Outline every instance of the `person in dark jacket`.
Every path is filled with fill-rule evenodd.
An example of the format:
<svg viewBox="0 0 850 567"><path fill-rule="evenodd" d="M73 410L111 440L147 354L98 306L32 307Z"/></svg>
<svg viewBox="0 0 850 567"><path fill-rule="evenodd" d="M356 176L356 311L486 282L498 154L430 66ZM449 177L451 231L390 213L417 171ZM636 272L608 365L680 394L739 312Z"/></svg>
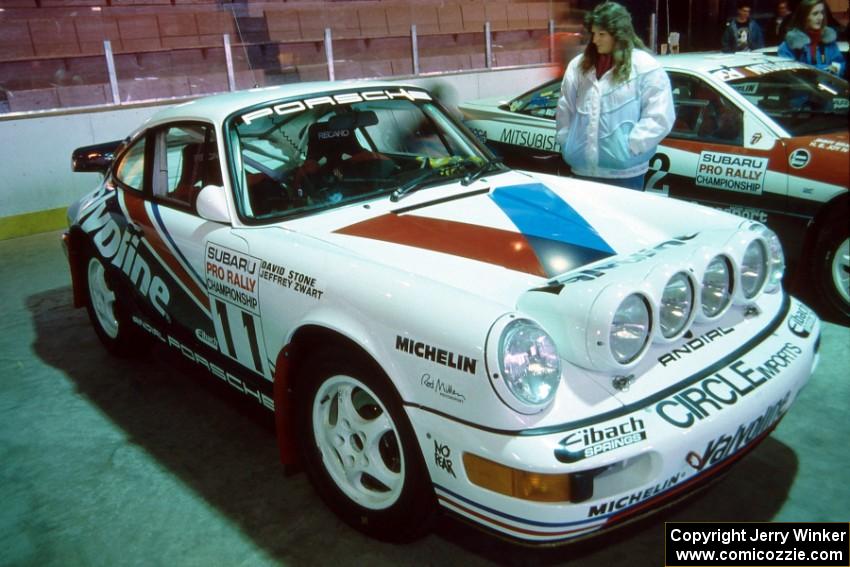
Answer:
<svg viewBox="0 0 850 567"><path fill-rule="evenodd" d="M765 43L770 46L778 45L784 40L784 36L787 31L788 26L792 12L788 0L779 0L775 3L774 16L767 23L765 27Z"/></svg>
<svg viewBox="0 0 850 567"><path fill-rule="evenodd" d="M739 0L736 4L737 12L736 17L730 20L725 29L721 41L721 47L724 52L751 51L764 47L764 37L760 26L750 17L752 9L752 2L748 0Z"/></svg>
<svg viewBox="0 0 850 567"><path fill-rule="evenodd" d="M778 52L780 56L794 59L839 76L843 76L845 72L846 62L838 47L837 40L837 31L825 24L828 20L828 8L822 0L802 0L793 14L784 42L780 46Z"/></svg>

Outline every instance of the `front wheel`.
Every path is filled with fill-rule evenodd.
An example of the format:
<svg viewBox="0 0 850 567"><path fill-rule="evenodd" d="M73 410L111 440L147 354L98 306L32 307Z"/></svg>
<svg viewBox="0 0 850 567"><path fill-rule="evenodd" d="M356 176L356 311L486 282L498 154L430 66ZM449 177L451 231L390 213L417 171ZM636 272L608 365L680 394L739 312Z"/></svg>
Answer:
<svg viewBox="0 0 850 567"><path fill-rule="evenodd" d="M427 532L436 508L434 495L420 450L396 392L380 369L342 351L331 350L314 357L306 363L308 371L296 384L296 414L302 461L313 485L329 507L354 528L379 539L398 542L413 540Z"/></svg>
<svg viewBox="0 0 850 567"><path fill-rule="evenodd" d="M815 255L815 276L822 295L829 309L845 323L850 322L850 231L844 221L832 223L821 237Z"/></svg>

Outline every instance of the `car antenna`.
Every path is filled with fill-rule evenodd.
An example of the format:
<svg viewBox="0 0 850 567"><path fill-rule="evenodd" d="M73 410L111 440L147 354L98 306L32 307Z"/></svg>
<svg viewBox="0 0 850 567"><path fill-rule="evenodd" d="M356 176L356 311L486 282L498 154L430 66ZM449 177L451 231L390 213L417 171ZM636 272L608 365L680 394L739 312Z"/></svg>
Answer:
<svg viewBox="0 0 850 567"><path fill-rule="evenodd" d="M230 10L240 43L241 43L245 59L249 67L252 76L253 88L259 88L259 84L257 80L256 74L249 55L247 51L246 43L243 37L239 20L236 14L236 9L233 4L230 4Z"/></svg>

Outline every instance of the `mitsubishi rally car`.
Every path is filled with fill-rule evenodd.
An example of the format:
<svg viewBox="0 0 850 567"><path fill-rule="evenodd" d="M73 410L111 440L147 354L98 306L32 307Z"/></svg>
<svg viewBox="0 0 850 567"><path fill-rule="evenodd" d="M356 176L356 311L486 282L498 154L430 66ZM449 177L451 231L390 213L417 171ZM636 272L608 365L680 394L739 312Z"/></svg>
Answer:
<svg viewBox="0 0 850 567"><path fill-rule="evenodd" d="M558 543L589 535L653 511L691 493L762 441L792 405L816 365L821 323L810 309L782 291L783 252L776 235L762 224L709 208L570 179L508 170L422 88L385 83L343 82L288 85L200 99L161 111L124 141L80 148L72 154L75 171L103 171L103 183L69 209L69 228L63 238L69 260L75 306L84 307L102 344L115 355L139 354L154 344L183 358L274 415L282 462L303 467L322 499L347 522L371 536L402 542L423 534L439 510L451 512L509 538L529 543Z"/></svg>
<svg viewBox="0 0 850 567"><path fill-rule="evenodd" d="M716 207L769 226L779 234L795 276L812 279L831 314L845 322L850 322L850 145L848 141L848 82L799 63L755 53L728 54L683 54L658 57L670 77L676 114L673 130L657 149L645 178L645 190ZM512 100L494 98L460 104L467 125L512 167L568 175L554 132L555 115L560 91L560 79L548 82Z"/></svg>

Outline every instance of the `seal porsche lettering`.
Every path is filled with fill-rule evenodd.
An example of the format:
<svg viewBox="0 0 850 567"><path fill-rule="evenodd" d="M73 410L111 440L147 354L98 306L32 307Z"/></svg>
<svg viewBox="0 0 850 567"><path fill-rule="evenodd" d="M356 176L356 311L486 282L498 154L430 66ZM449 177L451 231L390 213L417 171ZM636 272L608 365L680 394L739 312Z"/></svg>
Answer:
<svg viewBox="0 0 850 567"><path fill-rule="evenodd" d="M471 374L475 374L477 365L477 360L466 356L432 346L422 342L418 342L414 340L397 336L395 346L396 349L421 358L464 372Z"/></svg>

